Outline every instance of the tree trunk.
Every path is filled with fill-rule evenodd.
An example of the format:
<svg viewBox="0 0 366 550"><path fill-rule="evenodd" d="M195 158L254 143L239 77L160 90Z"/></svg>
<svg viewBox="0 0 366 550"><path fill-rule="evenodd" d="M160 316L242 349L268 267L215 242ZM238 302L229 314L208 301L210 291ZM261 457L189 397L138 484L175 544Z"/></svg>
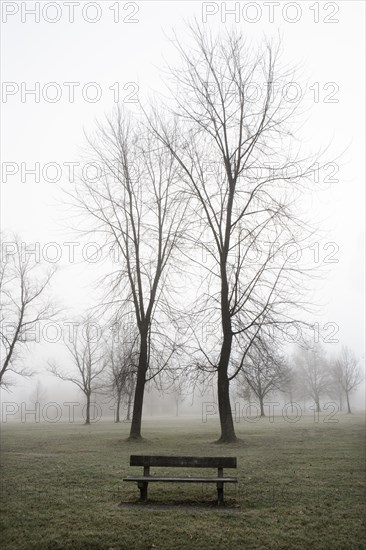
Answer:
<svg viewBox="0 0 366 550"><path fill-rule="evenodd" d="M226 270L226 259L222 257L220 266L221 284L221 318L223 338L218 369L218 402L221 431L221 435L219 442L225 443L233 442L237 440L235 433L230 400L228 372L228 368L230 359L232 343L232 332L229 301L228 298L229 293ZM229 223L229 212L228 217L227 223ZM227 243L227 251L229 247Z"/></svg>
<svg viewBox="0 0 366 550"><path fill-rule="evenodd" d="M316 407L316 412L319 413L321 412L320 406L320 402L319 399L316 399L315 403Z"/></svg>
<svg viewBox="0 0 366 550"><path fill-rule="evenodd" d="M232 335L228 337L224 335L219 364L218 369L218 384L217 388L218 392L218 401L221 432L221 436L218 442L233 442L237 440L235 433L230 401L229 386L229 380L227 374L231 350Z"/></svg>
<svg viewBox="0 0 366 550"><path fill-rule="evenodd" d="M145 388L148 356L147 352L148 348L147 342L148 338L148 333L146 329L140 333L140 350L139 361L135 391L132 420L129 439L142 439L141 434L141 427L143 406L144 392Z"/></svg>
<svg viewBox="0 0 366 550"><path fill-rule="evenodd" d="M129 421L131 420L131 414L132 396L132 392L133 390L131 389L128 395L127 411L126 420Z"/></svg>
<svg viewBox="0 0 366 550"><path fill-rule="evenodd" d="M259 397L260 407L260 415L261 417L265 417L264 406L264 399L261 395L261 397Z"/></svg>
<svg viewBox="0 0 366 550"><path fill-rule="evenodd" d="M120 393L117 397L116 406L116 415L115 422L118 423L120 422L120 410L121 396Z"/></svg>
<svg viewBox="0 0 366 550"><path fill-rule="evenodd" d="M349 393L350 392L346 391L347 407L347 413L349 414L353 413L351 411L349 397Z"/></svg>
<svg viewBox="0 0 366 550"><path fill-rule="evenodd" d="M144 393L146 378L144 369L139 369L137 375L137 379L135 391L134 402L130 434L130 439L141 439L141 430L142 414Z"/></svg>
<svg viewBox="0 0 366 550"><path fill-rule="evenodd" d="M226 371L223 373L219 371L218 376L218 399L220 422L221 432L221 436L219 442L227 443L236 441L237 439L235 433L232 415L229 392L229 382Z"/></svg>
<svg viewBox="0 0 366 550"><path fill-rule="evenodd" d="M292 388L290 388L289 393L290 402L291 408L291 413L295 412L294 411L293 397L293 393Z"/></svg>
<svg viewBox="0 0 366 550"><path fill-rule="evenodd" d="M90 394L87 394L86 397L86 415L85 424L88 425L90 424Z"/></svg>
<svg viewBox="0 0 366 550"><path fill-rule="evenodd" d="M342 393L340 393L339 396L339 405L340 411L343 411L343 400Z"/></svg>

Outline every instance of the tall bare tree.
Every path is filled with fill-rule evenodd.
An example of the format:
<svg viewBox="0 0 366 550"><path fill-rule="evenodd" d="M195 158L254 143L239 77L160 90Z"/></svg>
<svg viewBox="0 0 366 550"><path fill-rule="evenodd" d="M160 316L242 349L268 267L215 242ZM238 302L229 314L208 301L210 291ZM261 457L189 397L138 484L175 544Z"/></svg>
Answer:
<svg viewBox="0 0 366 550"><path fill-rule="evenodd" d="M6 375L10 372L29 377L33 371L22 361L23 353L30 343L37 341L37 334L40 334L40 324L44 321L52 319L57 313L52 303L47 296L47 292L51 279L55 273L55 269L46 271L37 258L32 243L24 243L16 236L8 237L1 235L0 295L0 307L1 311L0 324L1 350L0 386L8 386L11 382Z"/></svg>
<svg viewBox="0 0 366 550"><path fill-rule="evenodd" d="M172 290L171 278L174 274L173 255L186 223L179 190L179 167L171 153L164 148L154 135L119 108L114 115L107 119L105 124L99 124L95 137L89 139L91 151L90 160L94 160L100 168L99 177L91 181L84 177L77 182L74 198L83 211L88 213L92 222L92 230L104 235L105 241L119 259L112 274L108 279L109 292L107 301L118 306L120 319L133 315L135 325L139 335L138 341L139 351L130 438L141 439L141 425L145 383L162 370L167 363L174 349L174 343L166 329L171 312L169 294Z"/></svg>
<svg viewBox="0 0 366 550"><path fill-rule="evenodd" d="M97 392L103 387L103 381L101 376L107 365L106 346L99 326L89 317L85 317L82 321L65 342L72 364L72 368L66 371L55 362L49 362L49 372L58 378L64 381L70 382L78 387L84 395L86 400L85 411L85 424L90 424L91 419L90 414L92 394Z"/></svg>
<svg viewBox="0 0 366 550"><path fill-rule="evenodd" d="M348 347L343 347L340 353L333 363L330 368L331 379L339 385L346 395L347 407L347 412L351 415L350 398L350 393L356 389L363 380L363 375L358 360L352 351Z"/></svg>
<svg viewBox="0 0 366 550"><path fill-rule="evenodd" d="M193 46L186 48L176 39L176 45L182 61L182 68L169 67L176 99L171 105L174 122L168 123L156 114L146 116L161 141L178 161L182 169L190 201L190 240L204 250L207 257L204 262L195 256L194 260L205 271L207 286L199 311L203 313L198 324L217 322L216 342L203 344L200 338L198 365L217 375L218 398L222 443L236 440L229 396L230 382L241 370L234 367L242 350L250 347L259 332L271 326L282 327L296 319L295 308L302 305L300 274L305 272L298 260L298 249L309 234L309 227L295 215L295 204L309 184L314 167L314 159L304 157L296 148L292 125L297 119L298 102L283 94L283 87L295 79L291 72L277 69L278 50L267 44L255 49L245 42L241 34L235 32L216 39L193 24L192 29Z"/></svg>

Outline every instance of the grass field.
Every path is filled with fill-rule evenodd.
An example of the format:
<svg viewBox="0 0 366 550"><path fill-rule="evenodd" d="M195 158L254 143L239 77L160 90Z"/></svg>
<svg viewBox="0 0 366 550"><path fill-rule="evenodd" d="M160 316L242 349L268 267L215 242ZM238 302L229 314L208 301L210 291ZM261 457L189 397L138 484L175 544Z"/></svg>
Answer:
<svg viewBox="0 0 366 550"><path fill-rule="evenodd" d="M141 443L126 443L128 425L99 422L89 427L73 424L6 424L2 426L2 520L2 549L194 549L250 549L254 548L293 549L366 549L365 527L363 523L365 488L365 437L363 415L342 415L337 423L316 422L310 417L302 417L299 422L292 424L276 417L271 424L268 419L235 424L240 443L227 446L212 444L217 436L217 421L203 423L198 419L145 419L144 424L145 441ZM128 467L130 453L237 456L239 484L226 486L226 506L219 510L215 505L216 485L178 484L151 484L149 488L149 503L137 504L138 490L135 483L122 483L121 477L141 470Z"/></svg>

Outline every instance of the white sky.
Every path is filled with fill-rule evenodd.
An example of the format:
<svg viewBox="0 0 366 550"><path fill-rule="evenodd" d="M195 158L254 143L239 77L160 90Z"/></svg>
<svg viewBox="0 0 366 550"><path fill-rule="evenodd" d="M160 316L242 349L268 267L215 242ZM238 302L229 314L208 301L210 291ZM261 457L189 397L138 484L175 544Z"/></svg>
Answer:
<svg viewBox="0 0 366 550"><path fill-rule="evenodd" d="M340 342L352 347L359 356L364 355L364 119L364 1L324 2L281 2L275 8L274 23L269 23L269 8L266 2L237 2L241 11L239 23L231 14L223 23L222 2L212 3L206 8L199 2L119 2L120 23L113 22L115 2L95 2L85 11L86 2L74 3L75 21L70 23L67 2L57 2L60 22L50 23L43 19L57 16L55 5L42 14L45 2L40 2L40 22L24 10L34 9L36 2L2 2L2 69L3 91L18 87L20 92L2 97L2 163L15 162L20 171L2 184L2 229L18 232L26 242L39 241L42 246L49 242L57 242L62 250L63 268L57 276L54 294L68 307L89 305L92 300L91 283L95 278L95 270L78 255L79 263L70 264L64 241L77 241L78 237L68 230L71 215L60 202L60 193L56 184L43 180L35 183L33 175L21 181L21 162L29 169L37 162L42 166L55 161L63 167L60 184L67 185L68 171L63 163L80 161L80 153L84 144L83 129L93 129L94 120L113 108L113 93L109 86L119 82L121 97L125 98L135 87L123 88L126 83L137 83L141 100L153 90L163 91L159 72L164 56L174 61L174 55L166 37L174 28L182 39L189 41L183 19L202 18L202 9L219 12L207 17L207 26L216 29L238 24L249 38L259 39L264 36L275 36L279 30L283 40L283 62L300 64L307 86L303 91L311 108L303 132L307 145L315 150L330 143L329 161L348 148L342 158L338 182L328 191L315 198L311 206L318 217L325 219L321 229L328 230L327 237L320 241L320 255L324 257L323 245L333 241L339 246L338 263L330 265L331 271L318 293L319 300L326 304L318 320L321 326L328 322L338 323ZM38 81L41 90L50 82L56 82L63 94L56 103L47 102L41 95L38 104L30 94L22 101L21 88L33 88ZM88 82L96 82L103 94L99 102L91 103L82 98L81 90ZM63 82L77 82L74 104L68 100L68 89ZM327 83L335 83L337 103L323 103L324 97L334 90L334 84L324 90ZM96 5L101 19L93 24L83 20L82 9L89 19L97 14ZM314 103L314 91L308 88L319 82L320 102ZM136 9L136 23L122 22ZM319 23L314 23L315 9L319 9ZM324 23L326 17L339 20L334 23ZM226 9L234 8L235 2L226 2ZM291 23L285 20L295 18L297 12L299 21Z"/></svg>

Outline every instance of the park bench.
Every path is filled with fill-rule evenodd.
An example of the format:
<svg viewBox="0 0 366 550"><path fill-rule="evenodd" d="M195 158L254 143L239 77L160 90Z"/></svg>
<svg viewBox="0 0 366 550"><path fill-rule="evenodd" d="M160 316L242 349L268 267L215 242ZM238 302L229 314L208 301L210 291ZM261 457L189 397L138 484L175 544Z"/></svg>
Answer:
<svg viewBox="0 0 366 550"><path fill-rule="evenodd" d="M130 455L130 466L139 466L143 467L143 475L137 476L130 476L123 478L123 481L132 481L136 482L140 490L140 501L147 501L148 484L152 482L201 483L216 483L218 500L219 505L223 504L224 500L224 483L237 483L237 478L228 476L224 477L223 468L237 468L236 457L201 457L179 456L162 456ZM150 467L159 467L168 468L172 467L191 468L217 468L217 476L211 477L177 477L157 475L150 475Z"/></svg>

